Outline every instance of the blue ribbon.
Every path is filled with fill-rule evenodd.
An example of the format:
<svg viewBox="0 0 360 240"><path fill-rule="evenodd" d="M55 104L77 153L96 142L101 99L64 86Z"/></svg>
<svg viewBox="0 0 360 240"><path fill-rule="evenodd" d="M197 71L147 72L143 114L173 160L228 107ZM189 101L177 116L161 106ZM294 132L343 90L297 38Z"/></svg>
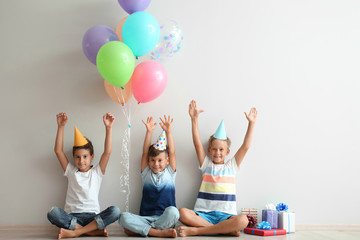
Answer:
<svg viewBox="0 0 360 240"><path fill-rule="evenodd" d="M276 230L274 230L274 234L276 237Z"/></svg>
<svg viewBox="0 0 360 240"><path fill-rule="evenodd" d="M288 232L290 232L290 213L288 213Z"/></svg>
<svg viewBox="0 0 360 240"><path fill-rule="evenodd" d="M288 205L284 203L280 203L276 206L276 210L280 212L281 211L287 211L288 209Z"/></svg>
<svg viewBox="0 0 360 240"><path fill-rule="evenodd" d="M269 222L265 221L262 221L258 226L257 228L260 229L271 230L271 226Z"/></svg>

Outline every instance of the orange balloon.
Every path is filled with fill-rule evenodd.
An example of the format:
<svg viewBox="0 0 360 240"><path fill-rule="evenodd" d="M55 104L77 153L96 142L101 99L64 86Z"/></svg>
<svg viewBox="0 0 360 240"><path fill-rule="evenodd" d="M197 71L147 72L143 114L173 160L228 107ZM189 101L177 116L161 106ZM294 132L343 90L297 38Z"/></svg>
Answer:
<svg viewBox="0 0 360 240"><path fill-rule="evenodd" d="M123 42L122 35L122 28L124 23L128 16L127 16L123 18L122 18L117 25L115 30L117 37L118 35L119 41Z"/></svg>
<svg viewBox="0 0 360 240"><path fill-rule="evenodd" d="M123 87L124 89L120 88L122 87L117 87L104 80L104 86L107 93L110 98L117 103L124 105L131 97L132 95L131 87L131 83L130 81L124 86Z"/></svg>

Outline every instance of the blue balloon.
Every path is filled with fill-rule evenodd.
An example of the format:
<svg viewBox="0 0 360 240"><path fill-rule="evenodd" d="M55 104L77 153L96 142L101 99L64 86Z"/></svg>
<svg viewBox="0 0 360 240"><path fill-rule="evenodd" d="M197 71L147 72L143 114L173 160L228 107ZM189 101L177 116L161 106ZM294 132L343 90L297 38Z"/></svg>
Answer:
<svg viewBox="0 0 360 240"><path fill-rule="evenodd" d="M132 51L134 55L138 57L146 55L148 53L155 47L159 40L160 34L160 28L158 23L156 19L150 14L145 12L140 11L134 13L127 17L123 25L122 30L122 37L125 44L129 46Z"/></svg>

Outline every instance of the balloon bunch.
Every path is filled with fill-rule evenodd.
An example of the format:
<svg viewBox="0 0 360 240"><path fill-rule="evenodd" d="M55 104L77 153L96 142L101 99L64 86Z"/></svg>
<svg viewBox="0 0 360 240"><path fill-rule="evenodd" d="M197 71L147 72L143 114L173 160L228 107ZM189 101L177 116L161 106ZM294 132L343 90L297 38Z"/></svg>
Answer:
<svg viewBox="0 0 360 240"><path fill-rule="evenodd" d="M167 75L163 66L158 62L154 60L160 60L166 57L170 57L179 51L183 37L180 29L174 21L160 25L152 15L144 11L149 5L151 0L118 0L119 4L129 15L120 20L116 27L115 31L109 27L104 25L96 25L87 30L83 38L82 45L84 53L88 60L96 66L100 74L104 79L104 87L110 98L121 105L121 108L128 123L128 128L125 129L121 151L121 164L123 165L124 173L120 178L120 182L121 192L126 193L125 200L125 208L128 212L129 195L130 193L129 184L129 165L131 118L130 104L126 104L133 94L138 103L145 103L153 100L162 94L166 87L167 83ZM153 60L144 61L139 64L135 67L135 59L148 54Z"/></svg>
<svg viewBox="0 0 360 240"><path fill-rule="evenodd" d="M138 103L145 103L153 100L162 94L166 87L167 83L167 75L165 70L159 62L153 60L161 60L166 57L170 57L179 51L183 39L181 31L176 22L171 20L160 25L152 15L144 11L149 5L151 0L118 0L120 5L129 15L120 20L116 27L115 31L109 27L104 25L96 25L87 30L83 38L82 46L85 54L89 61L96 65L100 74L105 80L104 86L109 96L116 102L123 105L128 101L133 94ZM152 60L142 62L135 67L135 58L149 54Z"/></svg>

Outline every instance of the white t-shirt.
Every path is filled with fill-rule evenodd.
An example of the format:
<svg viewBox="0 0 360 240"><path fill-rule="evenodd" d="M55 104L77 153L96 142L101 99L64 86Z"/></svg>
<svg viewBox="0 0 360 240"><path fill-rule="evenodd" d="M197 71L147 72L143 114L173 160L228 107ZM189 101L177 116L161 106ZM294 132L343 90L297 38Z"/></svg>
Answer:
<svg viewBox="0 0 360 240"><path fill-rule="evenodd" d="M197 211L209 212L212 211L218 211L234 215L237 215L236 198L236 173L238 169L235 158L234 157L227 161L223 164L214 164L210 158L206 156L202 165L200 169L202 172L202 182L195 205L194 210Z"/></svg>
<svg viewBox="0 0 360 240"><path fill-rule="evenodd" d="M78 213L89 212L100 213L100 208L98 198L100 188L103 176L100 166L98 164L92 167L89 171L85 172L80 172L77 167L70 163L68 163L66 170L64 174L68 179L68 186L64 210L69 213Z"/></svg>

